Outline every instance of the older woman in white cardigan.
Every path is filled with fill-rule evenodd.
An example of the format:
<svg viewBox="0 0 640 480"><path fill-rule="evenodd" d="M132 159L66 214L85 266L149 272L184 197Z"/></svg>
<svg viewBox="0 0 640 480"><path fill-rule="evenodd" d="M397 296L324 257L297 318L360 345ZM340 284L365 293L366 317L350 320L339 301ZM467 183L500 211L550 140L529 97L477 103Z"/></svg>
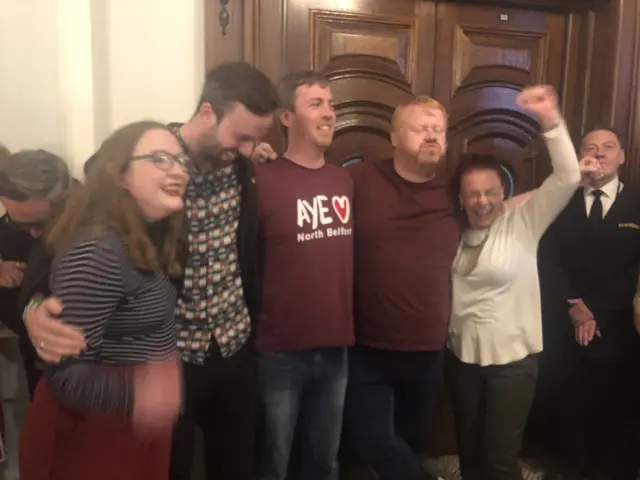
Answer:
<svg viewBox="0 0 640 480"><path fill-rule="evenodd" d="M581 172L577 156L558 106L557 95L551 86L536 86L525 89L518 97L518 105L536 117L541 126L554 171L535 192L514 207L505 207L499 160L489 156L471 155L460 165L454 184L465 219L465 228L452 271L453 299L448 346L450 353L448 372L453 404L462 475L465 480L514 480L522 478L517 458L521 445L523 432L534 395L538 370L536 354L542 350L541 308L536 256L539 239L551 223L564 208L581 182Z"/></svg>

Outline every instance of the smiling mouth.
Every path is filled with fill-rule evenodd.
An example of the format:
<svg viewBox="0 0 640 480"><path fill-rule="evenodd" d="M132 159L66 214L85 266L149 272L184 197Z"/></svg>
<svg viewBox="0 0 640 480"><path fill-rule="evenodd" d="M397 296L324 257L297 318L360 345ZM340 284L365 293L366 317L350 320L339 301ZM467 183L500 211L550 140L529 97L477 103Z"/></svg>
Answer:
<svg viewBox="0 0 640 480"><path fill-rule="evenodd" d="M178 186L174 187L166 187L162 188L163 192L170 196L182 196L185 190L181 187L176 187Z"/></svg>

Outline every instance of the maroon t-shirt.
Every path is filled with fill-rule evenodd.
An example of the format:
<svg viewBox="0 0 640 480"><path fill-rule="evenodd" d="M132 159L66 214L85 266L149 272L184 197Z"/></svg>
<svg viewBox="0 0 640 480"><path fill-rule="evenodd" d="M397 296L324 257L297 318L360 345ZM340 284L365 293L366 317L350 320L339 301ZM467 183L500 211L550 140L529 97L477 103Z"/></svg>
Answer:
<svg viewBox="0 0 640 480"><path fill-rule="evenodd" d="M451 268L459 243L459 227L453 216L453 207L447 188L446 180L442 178L419 184L408 182L396 174L391 160L379 162L364 162L348 167L355 184L354 213L356 225L355 248L355 321L357 342L369 346L393 350L413 351L442 349L445 345L451 305Z"/></svg>
<svg viewBox="0 0 640 480"><path fill-rule="evenodd" d="M263 260L262 297L256 332L256 345L259 351L285 351L350 346L354 343L353 320L353 180L345 169L328 164L318 169L308 169L283 158L273 162L256 166L256 170L260 223L260 236Z"/></svg>

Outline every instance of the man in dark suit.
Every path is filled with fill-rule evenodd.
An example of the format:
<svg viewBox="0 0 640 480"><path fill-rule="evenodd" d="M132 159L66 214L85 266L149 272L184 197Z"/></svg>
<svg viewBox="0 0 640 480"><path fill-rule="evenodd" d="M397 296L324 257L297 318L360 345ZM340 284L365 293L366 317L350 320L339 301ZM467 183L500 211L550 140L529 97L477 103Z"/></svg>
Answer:
<svg viewBox="0 0 640 480"><path fill-rule="evenodd" d="M640 191L621 182L617 172L626 159L618 136L609 128L597 128L588 132L582 139L580 151L582 157L595 157L601 166L602 176L588 180L588 184L576 192L570 203L548 231L539 248L539 269L542 288L545 346L541 361L541 378L540 389L548 393L545 403L553 418L546 418L552 426L548 440L551 452L562 464L563 478L589 478L613 480L636 480L638 465L633 449L638 417L636 413L639 341L633 326L633 300L636 288L640 258Z"/></svg>

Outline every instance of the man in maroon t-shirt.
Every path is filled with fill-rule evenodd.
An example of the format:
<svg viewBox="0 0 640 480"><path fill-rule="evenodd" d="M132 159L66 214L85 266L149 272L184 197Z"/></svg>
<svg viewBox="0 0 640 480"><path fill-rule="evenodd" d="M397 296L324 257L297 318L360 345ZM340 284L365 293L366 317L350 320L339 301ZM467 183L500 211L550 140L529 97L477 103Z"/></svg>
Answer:
<svg viewBox="0 0 640 480"><path fill-rule="evenodd" d="M349 168L355 182L355 313L357 345L350 351L348 392L345 407L344 437L347 444L361 459L373 466L381 480L395 479L420 480L434 478L424 470L415 450L422 446L442 374L442 354L446 339L451 297L450 271L459 240L459 232L445 178L438 174L446 149L447 118L443 107L432 98L420 97L397 107L393 117L391 138L394 149L394 159L356 164Z"/></svg>
<svg viewBox="0 0 640 480"><path fill-rule="evenodd" d="M353 180L344 169L325 163L324 152L331 143L336 119L328 81L312 71L287 75L278 86L283 107L280 118L288 140L287 150L282 158L256 166L262 266L262 299L255 335L260 393L265 412L264 467L259 476L260 480L284 480L287 476L293 438L295 431L301 440L300 477L306 480L329 480L336 468L347 379L347 348L354 343L353 322L353 230L352 212ZM297 427L299 417L304 422Z"/></svg>
<svg viewBox="0 0 640 480"><path fill-rule="evenodd" d="M375 469L380 479L424 480L434 478L425 471L415 451L422 446L442 375L442 357L449 319L451 295L450 271L459 240L459 233L445 179L437 173L446 150L447 116L441 104L427 97L419 97L396 108L392 123L393 159L355 164L347 168L354 180L355 256L355 324L357 345L349 351L349 381L345 407L343 438L349 450ZM263 143L256 151L264 158L272 151Z"/></svg>

